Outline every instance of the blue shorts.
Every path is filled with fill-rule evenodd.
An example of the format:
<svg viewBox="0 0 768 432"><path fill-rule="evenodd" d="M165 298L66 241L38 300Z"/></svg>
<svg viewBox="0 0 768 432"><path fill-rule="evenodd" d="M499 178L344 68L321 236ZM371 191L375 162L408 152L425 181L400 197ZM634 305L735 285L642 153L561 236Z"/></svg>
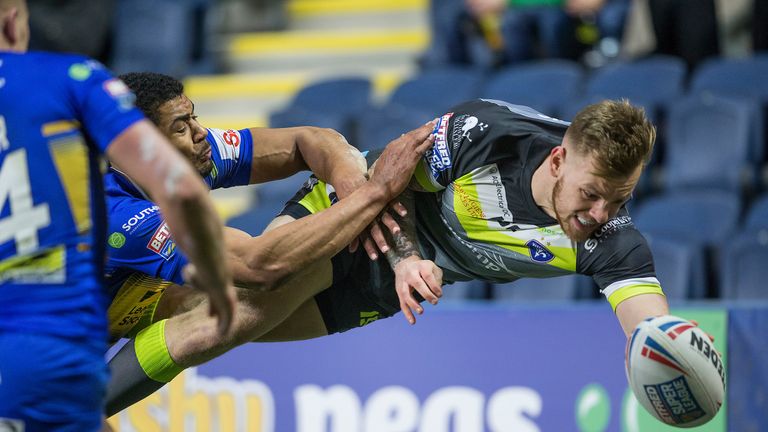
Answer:
<svg viewBox="0 0 768 432"><path fill-rule="evenodd" d="M0 429L6 430L73 432L99 431L102 421L105 390L109 374L104 357L107 341L81 341L29 333L0 331ZM16 429L11 426L23 424L23 428Z"/></svg>

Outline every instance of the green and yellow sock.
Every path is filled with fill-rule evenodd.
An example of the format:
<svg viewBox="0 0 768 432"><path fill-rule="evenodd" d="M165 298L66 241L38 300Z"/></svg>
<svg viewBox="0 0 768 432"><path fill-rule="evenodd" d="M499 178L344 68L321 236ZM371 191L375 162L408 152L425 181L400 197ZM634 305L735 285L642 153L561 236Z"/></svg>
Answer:
<svg viewBox="0 0 768 432"><path fill-rule="evenodd" d="M169 382L185 369L176 364L170 354L165 339L165 329L167 319L155 323L140 331L135 338L135 348L136 356L141 367L149 378L159 382L165 383Z"/></svg>

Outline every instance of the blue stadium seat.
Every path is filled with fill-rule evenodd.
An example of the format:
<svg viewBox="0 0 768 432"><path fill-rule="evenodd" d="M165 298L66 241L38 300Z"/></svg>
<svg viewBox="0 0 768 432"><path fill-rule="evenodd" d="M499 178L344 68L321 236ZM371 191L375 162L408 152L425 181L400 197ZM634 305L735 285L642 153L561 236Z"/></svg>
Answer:
<svg viewBox="0 0 768 432"><path fill-rule="evenodd" d="M344 114L336 114L323 111L309 111L299 108L289 108L285 110L272 113L269 118L269 126L273 128L283 128L299 126L313 126L334 129L346 137L349 137L353 132L353 126L351 118Z"/></svg>
<svg viewBox="0 0 768 432"><path fill-rule="evenodd" d="M189 67L193 66L194 41L203 39L204 34L194 34L205 30L195 27L195 12L211 6L207 0L121 0L117 2L114 25L114 38L112 48L112 68L119 73L150 71L181 77L187 73Z"/></svg>
<svg viewBox="0 0 768 432"><path fill-rule="evenodd" d="M703 249L697 244L681 239L671 239L665 236L645 235L653 255L656 274L668 299L673 300L680 300L702 298L706 295L705 253Z"/></svg>
<svg viewBox="0 0 768 432"><path fill-rule="evenodd" d="M578 299L583 287L587 282L591 283L591 278L581 275L569 275L564 276L551 278L524 278L513 282L497 284L493 284L493 296L494 300L504 302L552 302L574 300Z"/></svg>
<svg viewBox="0 0 768 432"><path fill-rule="evenodd" d="M768 83L765 79L768 74L768 61L763 57L755 57L742 59L720 58L712 59L697 67L691 78L690 92L695 93L709 92L713 94L727 96L739 96L747 98L758 97L763 103L768 102Z"/></svg>
<svg viewBox="0 0 768 432"><path fill-rule="evenodd" d="M765 78L768 74L768 56L756 56L743 59L717 58L712 59L699 66L694 72L691 80L689 93L697 95L707 95L739 99L751 107L753 119L753 127L750 138L752 143L752 157L754 161L762 161L765 154L768 135L768 94L768 83Z"/></svg>
<svg viewBox="0 0 768 432"><path fill-rule="evenodd" d="M756 232L748 230L736 236L726 243L721 251L720 256L721 279L720 286L721 297L728 299L741 299L745 300L762 299L768 299L768 289L766 285L768 277L768 234L764 231Z"/></svg>
<svg viewBox="0 0 768 432"><path fill-rule="evenodd" d="M752 124L753 114L749 106L738 101L708 96L691 96L674 103L670 106L667 125L667 145L665 151L665 187L669 190L689 188L718 188L735 192L754 186L757 178L756 168L750 161Z"/></svg>
<svg viewBox="0 0 768 432"><path fill-rule="evenodd" d="M433 117L443 114L452 107L462 102L473 99L478 97L480 85L484 75L483 71L471 68L455 68L445 67L438 69L425 71L399 85L393 92L389 100L389 105L396 106L429 113Z"/></svg>
<svg viewBox="0 0 768 432"><path fill-rule="evenodd" d="M358 77L344 77L314 82L303 87L295 96L290 104L290 108L298 108L306 111L330 113L344 115L353 115L367 108L370 104L372 85L368 78Z"/></svg>
<svg viewBox="0 0 768 432"><path fill-rule="evenodd" d="M718 190L688 190L690 191L671 192L647 198L636 207L632 215L635 224L642 233L654 236L663 236L669 239L681 239L705 246L718 246L727 242L730 235L736 230L740 215L741 204L740 197L736 194Z"/></svg>
<svg viewBox="0 0 768 432"><path fill-rule="evenodd" d="M349 139L350 143L361 150L372 150L384 148L390 141L432 119L434 115L421 111L411 110L396 106L384 106L363 111L356 118L357 129L353 139Z"/></svg>
<svg viewBox="0 0 768 432"><path fill-rule="evenodd" d="M755 200L749 208L747 212L743 229L746 230L768 230L768 194L763 194Z"/></svg>
<svg viewBox="0 0 768 432"><path fill-rule="evenodd" d="M285 109L274 113L270 117L270 127L287 127L303 125L308 125L331 128L336 130L348 137L353 133L352 119L354 115L367 109L370 105L371 91L372 86L369 78L355 77L343 77L310 83L297 92L289 106Z"/></svg>
<svg viewBox="0 0 768 432"><path fill-rule="evenodd" d="M683 61L677 57L655 56L645 59L631 62L617 63L596 71L588 81L585 90L585 94L589 100L600 99L614 99L627 98L634 104L644 107L653 121L657 121L662 118L667 105L683 93L686 67Z"/></svg>
<svg viewBox="0 0 768 432"><path fill-rule="evenodd" d="M529 106L544 114L555 117L560 117L563 103L577 97L581 93L584 76L584 72L580 65L570 61L553 59L533 62L507 67L495 73L483 87L480 93L481 97L502 100L515 104Z"/></svg>

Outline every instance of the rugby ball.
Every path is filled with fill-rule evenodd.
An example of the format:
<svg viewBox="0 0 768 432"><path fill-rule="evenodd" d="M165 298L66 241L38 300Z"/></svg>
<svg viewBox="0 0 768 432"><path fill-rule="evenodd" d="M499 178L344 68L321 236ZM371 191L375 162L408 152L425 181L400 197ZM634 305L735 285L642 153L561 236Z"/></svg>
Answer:
<svg viewBox="0 0 768 432"><path fill-rule="evenodd" d="M644 408L660 421L672 426L687 428L704 424L715 416L723 403L725 390L725 371L720 354L716 350L706 333L687 320L674 316L667 315L647 319L639 324L633 332L627 346L626 359L626 372L630 386L636 398Z"/></svg>

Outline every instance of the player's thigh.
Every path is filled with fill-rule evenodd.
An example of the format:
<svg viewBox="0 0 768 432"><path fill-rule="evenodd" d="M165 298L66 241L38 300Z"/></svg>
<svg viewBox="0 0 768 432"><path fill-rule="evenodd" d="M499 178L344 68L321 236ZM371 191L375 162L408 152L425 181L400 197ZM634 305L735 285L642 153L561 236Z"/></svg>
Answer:
<svg viewBox="0 0 768 432"><path fill-rule="evenodd" d="M158 301L153 317L152 322L156 322L191 310L201 304L206 300L206 294L200 290L195 289L187 286L182 286L174 284L167 287Z"/></svg>
<svg viewBox="0 0 768 432"><path fill-rule="evenodd" d="M321 313L314 299L310 299L305 302L291 315L275 328L254 342L269 342L290 341L311 339L328 335L328 333Z"/></svg>
<svg viewBox="0 0 768 432"><path fill-rule="evenodd" d="M12 426L16 420L23 422L25 432L45 431L66 432L99 431L102 419L102 407L108 375L108 371L103 356L105 346L88 341L79 343L66 339L23 333L2 333L0 339L0 426Z"/></svg>

